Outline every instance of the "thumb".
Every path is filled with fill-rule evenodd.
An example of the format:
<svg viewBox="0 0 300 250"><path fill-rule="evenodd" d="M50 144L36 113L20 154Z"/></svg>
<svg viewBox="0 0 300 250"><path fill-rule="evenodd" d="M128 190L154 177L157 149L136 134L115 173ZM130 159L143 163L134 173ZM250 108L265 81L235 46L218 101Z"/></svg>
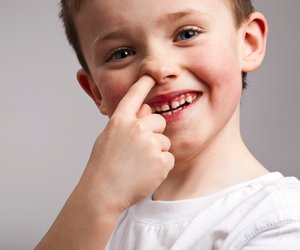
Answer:
<svg viewBox="0 0 300 250"><path fill-rule="evenodd" d="M147 104L143 104L140 108L136 115L138 117L136 118L141 118L148 115L152 114L152 111L149 105Z"/></svg>

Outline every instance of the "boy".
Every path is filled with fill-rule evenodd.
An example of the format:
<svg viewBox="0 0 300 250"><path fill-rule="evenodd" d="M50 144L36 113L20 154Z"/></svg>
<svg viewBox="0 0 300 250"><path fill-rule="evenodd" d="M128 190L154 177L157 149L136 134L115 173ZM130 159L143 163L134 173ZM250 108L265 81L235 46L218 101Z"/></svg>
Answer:
<svg viewBox="0 0 300 250"><path fill-rule="evenodd" d="M62 16L68 36L84 69L78 71L77 78L83 88L95 102L101 113L109 116L110 120L106 128L97 139L89 161L81 179L53 225L36 249L121 249L297 249L300 244L300 186L297 178L286 178L278 173L270 173L253 157L244 144L240 134L239 123L240 100L246 73L255 70L261 63L264 57L268 27L263 15L254 11L251 2L247 0L167 0L163 1L129 0L93 0L80 1L62 1Z"/></svg>

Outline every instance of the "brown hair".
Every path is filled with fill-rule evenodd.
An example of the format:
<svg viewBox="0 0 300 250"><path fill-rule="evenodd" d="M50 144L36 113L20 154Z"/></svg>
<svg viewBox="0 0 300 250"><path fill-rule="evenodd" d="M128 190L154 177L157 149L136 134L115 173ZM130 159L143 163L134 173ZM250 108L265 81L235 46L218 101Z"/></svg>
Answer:
<svg viewBox="0 0 300 250"><path fill-rule="evenodd" d="M61 8L59 16L62 20L67 38L70 44L73 48L82 67L85 71L89 73L89 69L83 54L82 51L77 31L74 22L74 15L79 12L80 9L85 0L61 0L60 3ZM225 0L229 6L232 10L233 17L237 28L248 18L250 14L254 12L254 8L251 0ZM247 73L242 72L243 84L243 89L247 87L246 79Z"/></svg>

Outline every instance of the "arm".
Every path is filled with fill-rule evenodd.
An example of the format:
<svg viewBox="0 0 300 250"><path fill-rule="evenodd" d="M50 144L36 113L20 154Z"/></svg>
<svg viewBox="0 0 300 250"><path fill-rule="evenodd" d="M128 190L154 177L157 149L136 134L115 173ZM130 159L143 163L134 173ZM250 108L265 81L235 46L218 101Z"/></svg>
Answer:
<svg viewBox="0 0 300 250"><path fill-rule="evenodd" d="M110 209L107 201L99 199L98 201L101 205L101 209L93 211L92 207L94 201L90 201L92 204L88 204L87 199L84 194L85 193L75 189L75 190L67 201L51 228L35 249L41 249L45 250L50 249L55 249L59 250L68 249L104 249L114 228L119 215L117 212Z"/></svg>
<svg viewBox="0 0 300 250"><path fill-rule="evenodd" d="M36 248L36 250L43 249L53 249L57 250L70 249L104 249L121 213L126 209L152 193L162 182L174 165L174 157L168 151L170 147L170 140L162 134L166 125L164 118L156 114L152 114L149 106L143 105L143 101L155 83L150 77L143 77L134 84L120 102L104 131L97 139L94 146L87 166L77 186L67 201L56 220L48 232Z"/></svg>

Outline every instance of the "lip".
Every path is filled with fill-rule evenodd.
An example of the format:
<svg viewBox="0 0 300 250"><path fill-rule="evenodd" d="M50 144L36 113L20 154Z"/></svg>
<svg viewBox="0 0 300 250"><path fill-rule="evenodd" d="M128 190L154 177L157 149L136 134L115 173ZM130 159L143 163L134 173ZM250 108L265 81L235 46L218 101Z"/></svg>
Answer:
<svg viewBox="0 0 300 250"><path fill-rule="evenodd" d="M164 94L158 95L148 101L147 104L152 108L158 105L166 103L170 103L173 100L181 96L182 95L187 95L191 94L197 97L189 104L184 106L181 106L181 109L176 111L177 112L172 112L172 114L165 113L160 113L165 119L168 123L177 121L188 114L191 109L199 100L203 94L203 92L202 91L188 90L184 90L180 91L175 91Z"/></svg>
<svg viewBox="0 0 300 250"><path fill-rule="evenodd" d="M182 90L178 91L174 91L163 94L158 95L154 97L147 101L147 104L151 106L157 103L166 103L172 100L181 95L191 93L201 93L201 91L189 90Z"/></svg>

